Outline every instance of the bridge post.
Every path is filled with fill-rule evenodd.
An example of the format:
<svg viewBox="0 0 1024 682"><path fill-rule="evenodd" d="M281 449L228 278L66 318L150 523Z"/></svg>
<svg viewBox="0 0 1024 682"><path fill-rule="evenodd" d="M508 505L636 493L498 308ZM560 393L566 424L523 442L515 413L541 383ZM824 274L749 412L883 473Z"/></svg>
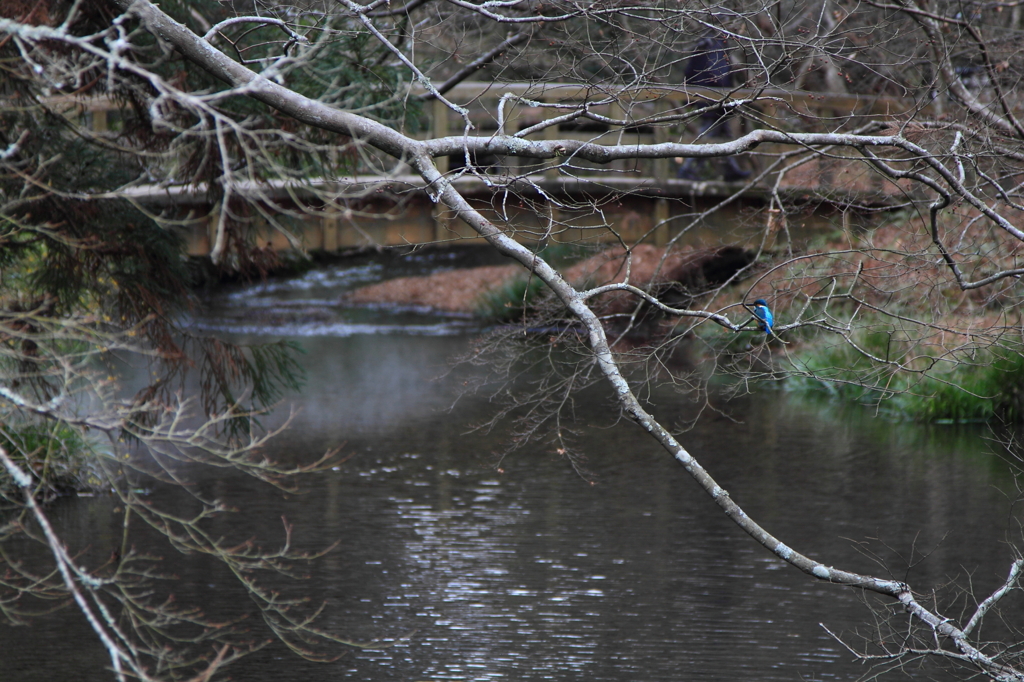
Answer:
<svg viewBox="0 0 1024 682"><path fill-rule="evenodd" d="M337 251L339 247L339 213L336 201L340 189L337 182L332 182L327 185L331 192L331 196L326 197L323 214L320 221L321 233L321 242L320 246L323 251L328 253ZM328 159L330 163L330 174L335 177L338 172L338 152L337 147L331 147L328 152Z"/></svg>
<svg viewBox="0 0 1024 682"><path fill-rule="evenodd" d="M449 132L449 108L439 99L435 98L432 102L431 121L431 132L434 139L448 136ZM449 170L449 161L448 157L438 157L434 162L439 172L445 175Z"/></svg>
<svg viewBox="0 0 1024 682"><path fill-rule="evenodd" d="M654 203L653 226L654 231L653 238L656 246L665 246L669 238L669 207L668 200L664 198L656 198ZM669 158L659 158L654 161L654 175L657 182L662 182L668 178L670 174ZM666 95L660 95L655 102L655 117L659 117L668 111L671 103ZM669 130L667 126L657 125L654 129L654 143L659 144L669 142Z"/></svg>
<svg viewBox="0 0 1024 682"><path fill-rule="evenodd" d="M559 139L559 125L552 125L545 128L542 132L542 138L545 140L554 140ZM545 169L544 174L545 179L554 181L558 179L559 175L557 165ZM558 116L558 109L544 108L542 112L544 119L554 118ZM545 96L543 100L546 103L556 103L559 101L557 97Z"/></svg>
<svg viewBox="0 0 1024 682"><path fill-rule="evenodd" d="M109 131L108 110L104 108L93 108L91 111L91 125L93 132L100 133L105 133Z"/></svg>
<svg viewBox="0 0 1024 682"><path fill-rule="evenodd" d="M449 109L440 99L436 98L432 101L431 118L431 133L434 138L446 137L449 133ZM445 215L447 211L442 203L434 203L431 212L434 225L434 242L441 242L448 238L449 219ZM449 172L449 156L435 158L434 162L439 172L444 175Z"/></svg>
<svg viewBox="0 0 1024 682"><path fill-rule="evenodd" d="M554 165L544 170L544 177L548 185L548 191L554 194L557 190L559 175L557 165ZM556 205L549 203L549 217L553 231L558 231L557 226L560 220L560 213ZM559 139L559 127L557 124L546 127L542 132L542 136L544 140L552 140ZM559 110L555 109L544 108L541 113L545 119L557 117ZM546 103L556 103L560 100L556 97L546 96L542 99Z"/></svg>
<svg viewBox="0 0 1024 682"><path fill-rule="evenodd" d="M321 247L323 251L328 253L337 251L339 246L338 242L339 226L339 212L331 206L321 220L322 240Z"/></svg>
<svg viewBox="0 0 1024 682"><path fill-rule="evenodd" d="M212 252L216 243L217 229L219 221L220 211L220 203L215 203L207 216L206 223L206 242L205 249L201 249L200 255L207 256Z"/></svg>
<svg viewBox="0 0 1024 682"><path fill-rule="evenodd" d="M620 92L617 98L609 104L608 111L608 117L612 119L620 119L625 120L629 115L619 98L624 94ZM626 126L623 124L614 140L614 144L625 144ZM627 166L627 161L614 161L609 167L620 172L625 170Z"/></svg>

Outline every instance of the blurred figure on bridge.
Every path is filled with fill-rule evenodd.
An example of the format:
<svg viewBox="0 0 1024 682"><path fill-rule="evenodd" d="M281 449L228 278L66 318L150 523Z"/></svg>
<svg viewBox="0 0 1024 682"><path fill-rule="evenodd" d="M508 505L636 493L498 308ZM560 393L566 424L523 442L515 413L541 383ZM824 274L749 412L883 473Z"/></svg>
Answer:
<svg viewBox="0 0 1024 682"><path fill-rule="evenodd" d="M685 69L684 76L684 84L694 86L723 88L727 89L732 87L732 67L727 54L725 41L712 31L698 41ZM716 138L729 140L728 122L731 114L720 108L712 108L700 115L700 130L697 139ZM681 162L677 175L681 179L696 180L705 160L690 157ZM730 181L738 181L750 176L750 171L742 169L734 155L725 158L726 167L723 180Z"/></svg>

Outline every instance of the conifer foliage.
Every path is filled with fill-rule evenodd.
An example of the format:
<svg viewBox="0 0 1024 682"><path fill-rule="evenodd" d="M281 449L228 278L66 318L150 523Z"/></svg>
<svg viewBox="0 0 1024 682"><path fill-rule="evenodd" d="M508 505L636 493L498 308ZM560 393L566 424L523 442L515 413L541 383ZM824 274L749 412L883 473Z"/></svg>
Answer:
<svg viewBox="0 0 1024 682"><path fill-rule="evenodd" d="M110 653L117 678L164 679L215 670L257 645L228 626L205 621L199 613L155 600L148 586L154 558L135 553L134 536L144 526L162 532L176 549L214 556L238 574L260 567L286 571L290 562L307 558L284 548L266 552L205 534L209 518L226 511L216 500L198 497L203 512L187 519L143 499L147 480L181 481L182 462L234 468L277 486L288 486L291 475L323 466L323 462L285 468L267 460L260 448L271 434L260 429L259 416L303 381L296 347L288 342L249 347L190 333L187 316L195 304L192 283L195 268L175 227L115 192L160 170L175 137L150 123L142 92L130 80L111 90L104 75L54 44L53 58L81 67L60 84L43 81L12 39L0 39L0 465L0 508L5 516L0 534L0 619L20 624L43 603L76 601ZM61 495L89 489L119 496L125 536L107 564L89 567L69 554L46 518L45 504ZM290 613L292 606L246 583L270 628L291 646L305 652L311 635ZM0 7L0 17L48 26L60 21L66 3L9 2ZM34 538L50 551L51 563L33 566L8 563L4 543ZM94 131L80 102L100 96L115 101L109 130ZM102 3L83 3L75 27L83 34L117 15ZM255 269L254 250L239 241L221 269ZM189 157L187 149L174 158L199 178L218 169ZM118 378L125 366L132 366L135 385L128 389ZM169 61L160 68L172 78L177 65ZM186 126L196 121L183 115L174 124ZM176 646L165 646L172 630Z"/></svg>

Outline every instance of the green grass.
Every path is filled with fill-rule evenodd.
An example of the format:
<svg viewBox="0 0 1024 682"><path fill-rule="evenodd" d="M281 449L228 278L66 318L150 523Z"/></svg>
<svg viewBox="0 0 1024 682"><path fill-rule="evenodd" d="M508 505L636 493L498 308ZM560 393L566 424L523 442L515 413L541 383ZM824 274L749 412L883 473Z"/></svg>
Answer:
<svg viewBox="0 0 1024 682"><path fill-rule="evenodd" d="M485 291L478 298L475 306L477 314L492 320L508 322L520 319L531 309L535 301L544 289L544 284L536 277L518 276L499 287Z"/></svg>
<svg viewBox="0 0 1024 682"><path fill-rule="evenodd" d="M852 338L856 348L842 337L809 326L784 332L785 347L777 341L769 341L770 354L759 346L762 337L755 332L735 334L713 325L702 325L696 333L711 352L720 354L719 368L734 381L778 382L788 390L809 395L826 395L839 401L869 405L881 414L894 418L936 423L987 422L994 420L1024 423L1024 342L1004 336L1000 346L988 348L965 348L951 351L941 346L938 338L914 336L924 332L914 327L901 328L889 320L860 313ZM911 318L926 317L925 313L911 309L904 312Z"/></svg>
<svg viewBox="0 0 1024 682"><path fill-rule="evenodd" d="M1008 358L1001 358L982 366L962 365L939 380L930 378L924 382L924 390L897 396L896 402L903 413L922 421L945 422L989 421L996 419L1012 422L1024 422L1024 356L1016 355Z"/></svg>
<svg viewBox="0 0 1024 682"><path fill-rule="evenodd" d="M525 274L516 277L501 286L484 292L476 299L475 310L480 317L502 322L512 322L523 318L532 308L541 294L546 290L545 285L536 277ZM548 244L542 248L536 246L532 248L551 265L559 269L567 267L594 254L594 249L573 244Z"/></svg>
<svg viewBox="0 0 1024 682"><path fill-rule="evenodd" d="M596 254L599 250L594 247L571 243L552 243L540 248L536 245L531 249L554 267L558 269L567 267Z"/></svg>
<svg viewBox="0 0 1024 682"><path fill-rule="evenodd" d="M1010 351L998 356L991 352L977 352L974 357L950 358L939 361L924 355L909 363L923 371L900 371L873 362L847 345L828 345L812 343L791 353L793 367L804 375L787 377L785 384L788 389L808 393L826 393L838 399L872 405L893 417L936 423L985 422L997 419L1012 422L1024 421L1024 355ZM890 335L878 332L861 334L860 346L877 357L897 359L904 350Z"/></svg>

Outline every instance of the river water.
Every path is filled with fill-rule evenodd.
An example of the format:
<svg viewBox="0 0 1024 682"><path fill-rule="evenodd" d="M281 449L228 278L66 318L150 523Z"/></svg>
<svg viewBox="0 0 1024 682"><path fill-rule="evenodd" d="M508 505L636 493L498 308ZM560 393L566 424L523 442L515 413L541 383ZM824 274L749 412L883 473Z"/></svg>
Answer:
<svg viewBox="0 0 1024 682"><path fill-rule="evenodd" d="M470 431L495 408L481 397L457 399L462 373L446 374L450 361L481 330L473 320L412 311L348 310L336 304L340 291L396 273L446 266L436 256L384 266L371 261L220 293L195 325L244 338L292 338L301 341L309 374L289 430L272 445L278 457L304 459L336 447L347 460L332 471L305 479L300 494L286 494L238 476L191 471L196 487L242 510L213 522L214 534L271 545L281 540L282 515L295 527L296 546L315 551L337 542L337 547L307 568L308 579L282 586L288 595L307 595L324 609L318 626L341 639L374 643L373 648L335 647L331 663L306 662L275 643L227 669L233 679L275 682L337 680L807 680L856 679L867 670L825 631L870 633L872 613L859 593L812 581L781 563L736 529L673 461L630 423L618 423L603 389L585 393L577 410L578 446L586 456L584 477L549 445L529 446L494 465L505 435ZM1006 575L1016 521L1006 494L1014 488L1010 468L992 452L981 430L887 422L861 410L846 410L770 390L728 403L725 414L708 413L680 439L747 511L787 544L831 565L907 579L921 591L970 575L978 594L987 594ZM111 680L102 649L77 615L68 608L23 627L0 626L0 681ZM153 546L164 558L177 604L199 604L213 618L249 615L254 633L262 632L250 600L224 570L206 559ZM101 497L62 500L51 512L87 566L119 542L121 518L112 499ZM651 409L665 421L680 425L697 408L669 391L655 391ZM171 501L178 492L154 485L153 501Z"/></svg>

